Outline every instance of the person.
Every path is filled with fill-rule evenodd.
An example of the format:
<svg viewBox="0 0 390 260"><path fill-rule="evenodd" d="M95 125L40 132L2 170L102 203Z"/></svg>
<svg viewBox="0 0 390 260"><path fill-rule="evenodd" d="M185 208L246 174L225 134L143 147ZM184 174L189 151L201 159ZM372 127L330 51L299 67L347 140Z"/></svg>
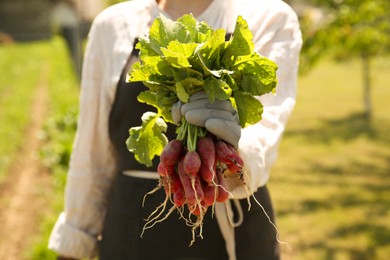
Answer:
<svg viewBox="0 0 390 260"><path fill-rule="evenodd" d="M48 247L58 253L60 259L75 259L99 257L99 259L214 259L221 260L280 259L280 252L276 229L271 223L275 222L274 211L267 187L270 171L277 158L277 149L287 122L296 101L298 63L302 41L298 19L292 8L280 0L159 0L133 0L114 5L102 11L95 19L91 28L84 61L81 87L79 120L67 180L64 211L60 215L51 233ZM126 76L132 64L138 60L138 50L134 48L138 38L146 35L153 20L161 14L174 20L186 13L192 13L198 21L204 21L214 28L224 28L228 34L232 32L238 15L242 15L252 32L256 51L274 61L278 64L276 93L259 97L265 109L260 123L241 129L238 135L231 134L230 142L237 142L237 149L244 162L245 168L250 180L250 191L253 196L248 197L240 185L228 185L233 199L224 204L216 203L215 215L209 210L204 218L203 239L199 238L189 247L192 235L190 229L178 214L171 214L168 218L149 229L140 237L145 220L163 200L163 190L148 196L143 207L142 201L145 194L157 185L156 160L153 167L149 168L137 163L126 147L125 142L129 135L128 128L141 124L141 115L152 107L138 102L136 96L146 88L140 83L126 83ZM220 137L233 129L224 127L215 132ZM174 138L174 127L168 126L168 138ZM255 204L254 197L261 204L267 214ZM212 118L213 113L206 113L206 119ZM195 105L194 110L203 108ZM253 206L248 211L249 203Z"/></svg>

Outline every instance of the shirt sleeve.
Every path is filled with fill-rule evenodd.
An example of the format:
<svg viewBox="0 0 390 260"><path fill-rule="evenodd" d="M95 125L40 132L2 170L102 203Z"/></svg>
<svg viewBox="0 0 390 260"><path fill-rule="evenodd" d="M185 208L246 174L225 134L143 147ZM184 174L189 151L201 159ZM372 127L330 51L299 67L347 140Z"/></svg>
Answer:
<svg viewBox="0 0 390 260"><path fill-rule="evenodd" d="M259 22L253 25L253 28L259 28L258 31L252 29L254 37L255 47L258 52L272 60L278 65L277 76L278 82L275 94L267 94L258 98L264 106L262 119L259 123L242 129L241 137L239 143L238 151L244 162L244 176L248 190L242 184L240 180L234 178L228 182L228 187L234 198L243 198L254 192L268 181L271 166L275 163L277 156L277 149L283 133L285 129L287 121L294 107L297 88L297 75L299 59L299 55L302 43L302 39L298 19L294 11L286 4L282 3L274 7L273 15L268 14L265 20Z"/></svg>
<svg viewBox="0 0 390 260"><path fill-rule="evenodd" d="M110 188L115 171L111 145L109 140L108 127L109 114L112 101L108 93L107 86L109 80L106 66L103 44L105 26L95 21L91 28L83 66L83 76L81 84L78 125L70 161L65 192L65 206L64 211L59 217L49 240L49 248L62 255L75 258L94 258L97 253L97 238L101 232L106 206L107 195Z"/></svg>

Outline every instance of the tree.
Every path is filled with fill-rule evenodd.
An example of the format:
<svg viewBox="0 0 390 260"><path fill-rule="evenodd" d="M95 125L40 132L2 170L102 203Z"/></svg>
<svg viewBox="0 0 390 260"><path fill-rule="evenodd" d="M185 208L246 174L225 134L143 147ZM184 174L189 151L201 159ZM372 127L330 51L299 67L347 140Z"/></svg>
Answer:
<svg viewBox="0 0 390 260"><path fill-rule="evenodd" d="M308 13L303 13L301 17L301 23L304 40L302 51L302 67L303 71L307 71L323 57L329 55L339 59L360 58L363 64L362 69L364 93L364 113L367 119L371 119L372 115L371 98L371 62L374 57L390 54L390 0L304 0L304 2L310 4L319 8L323 15L320 21L315 22Z"/></svg>

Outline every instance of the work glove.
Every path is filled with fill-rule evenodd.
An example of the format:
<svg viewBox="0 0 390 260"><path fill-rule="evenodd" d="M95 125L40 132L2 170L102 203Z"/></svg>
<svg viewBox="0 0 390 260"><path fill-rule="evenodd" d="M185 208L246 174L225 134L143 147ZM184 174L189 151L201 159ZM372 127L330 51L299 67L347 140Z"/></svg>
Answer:
<svg viewBox="0 0 390 260"><path fill-rule="evenodd" d="M229 100L215 100L212 104L204 91L201 91L191 96L188 103L182 104L180 101L174 104L172 108L172 117L175 123L179 123L183 115L187 121L191 124L204 127L211 133L225 141L231 144L237 148L241 133L241 128L238 117L237 112L233 107Z"/></svg>

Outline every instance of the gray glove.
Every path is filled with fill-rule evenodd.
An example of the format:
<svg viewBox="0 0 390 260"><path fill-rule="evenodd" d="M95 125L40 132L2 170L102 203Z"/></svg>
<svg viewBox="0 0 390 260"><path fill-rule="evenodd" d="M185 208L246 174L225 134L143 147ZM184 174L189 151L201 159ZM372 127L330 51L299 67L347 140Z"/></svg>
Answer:
<svg viewBox="0 0 390 260"><path fill-rule="evenodd" d="M178 102L172 107L172 116L175 122L179 122L182 116L191 124L204 127L211 133L238 148L238 144L241 134L241 128L237 114L237 112L233 107L230 101L226 100L222 101L216 99L213 104L209 100L206 94L202 91L191 96L189 102L185 104Z"/></svg>

